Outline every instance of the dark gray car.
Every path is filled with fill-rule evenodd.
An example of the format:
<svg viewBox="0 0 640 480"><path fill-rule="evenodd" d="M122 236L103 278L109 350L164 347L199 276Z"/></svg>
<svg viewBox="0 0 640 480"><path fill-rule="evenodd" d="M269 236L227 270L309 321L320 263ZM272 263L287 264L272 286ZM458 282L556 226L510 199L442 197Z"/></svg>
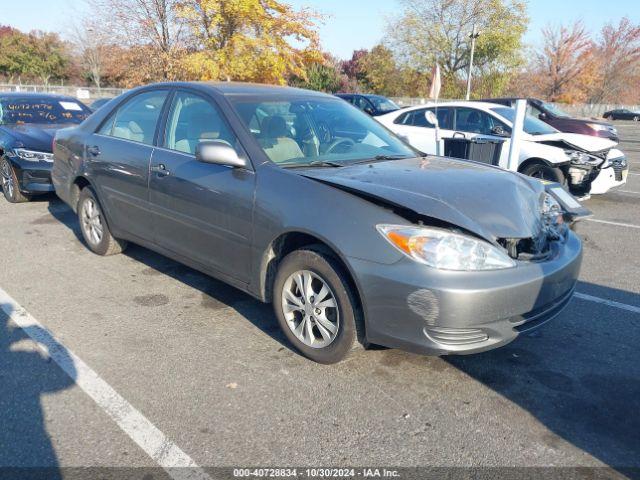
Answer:
<svg viewBox="0 0 640 480"><path fill-rule="evenodd" d="M120 252L128 240L145 246L227 282L265 302L273 302L277 319L290 342L305 355L324 364L341 360L357 341L431 354L472 353L503 345L556 315L571 298L581 263L581 241L565 224L571 217L539 181L484 165L435 157L422 157L370 117L336 97L298 89L232 83L216 84L171 83L142 87L124 94L76 128L62 131L56 136L53 181L58 195L78 213L83 235L90 249L101 256Z"/></svg>

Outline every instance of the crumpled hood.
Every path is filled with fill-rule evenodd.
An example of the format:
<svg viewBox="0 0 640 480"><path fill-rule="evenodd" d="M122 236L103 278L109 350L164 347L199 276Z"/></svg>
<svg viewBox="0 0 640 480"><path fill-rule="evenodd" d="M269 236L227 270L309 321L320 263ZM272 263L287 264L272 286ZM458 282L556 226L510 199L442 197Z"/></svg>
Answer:
<svg viewBox="0 0 640 480"><path fill-rule="evenodd" d="M338 168L314 168L297 170L304 176L354 192L385 201L390 204L408 209L420 215L456 225L492 242L499 238L529 238L537 236L541 230L540 207L544 186L539 182L517 174L475 163L431 156L423 158L415 158L357 165Z"/></svg>
<svg viewBox="0 0 640 480"><path fill-rule="evenodd" d="M5 125L3 128L25 148L46 152L52 152L52 141L56 131L62 128L67 128L71 125L33 124L24 124L20 125Z"/></svg>
<svg viewBox="0 0 640 480"><path fill-rule="evenodd" d="M573 147L577 150L589 153L607 151L615 147L617 143L611 140L605 138L572 133L563 133L559 132L557 133L543 135L529 136L528 140L530 141L542 143L549 142L565 142L569 148Z"/></svg>

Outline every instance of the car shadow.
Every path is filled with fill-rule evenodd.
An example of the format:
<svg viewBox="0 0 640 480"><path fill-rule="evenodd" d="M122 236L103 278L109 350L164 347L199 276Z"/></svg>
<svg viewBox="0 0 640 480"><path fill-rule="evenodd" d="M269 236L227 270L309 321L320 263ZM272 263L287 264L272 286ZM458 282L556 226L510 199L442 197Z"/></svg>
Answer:
<svg viewBox="0 0 640 480"><path fill-rule="evenodd" d="M609 466L632 478L640 478L640 348L640 314L574 297L568 308L557 318L537 330L523 335L505 347L475 355L443 357L448 363L501 395L530 413L552 433L542 440L551 448L557 448L563 439ZM640 295L589 283L579 282L577 290L590 295L640 307Z"/></svg>
<svg viewBox="0 0 640 480"><path fill-rule="evenodd" d="M242 291L225 283L141 246L130 244L123 254L147 266L146 275L166 275L200 292L202 306L213 311L231 307L257 328L278 342L285 348L294 351L292 346L281 331L271 305L259 301ZM84 243L77 217L71 209L61 201L53 199L49 204L48 209L52 216L69 228L80 242Z"/></svg>
<svg viewBox="0 0 640 480"><path fill-rule="evenodd" d="M65 348L54 340L46 330L36 325L20 328L10 321L12 310L11 305L2 305L0 312L0 410L0 478L33 478L62 479L57 456L46 429L44 412L41 401L44 395L57 393L74 385L74 379L49 358L45 350L36 347L37 343L31 338L44 339L50 351L54 347L58 359L65 361L67 370L74 374L73 361Z"/></svg>

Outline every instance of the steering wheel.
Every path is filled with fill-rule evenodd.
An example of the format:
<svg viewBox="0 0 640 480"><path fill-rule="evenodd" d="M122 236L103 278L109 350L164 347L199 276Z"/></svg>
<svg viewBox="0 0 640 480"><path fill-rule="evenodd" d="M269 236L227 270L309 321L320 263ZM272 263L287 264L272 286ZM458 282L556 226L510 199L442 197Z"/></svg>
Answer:
<svg viewBox="0 0 640 480"><path fill-rule="evenodd" d="M356 142L350 138L338 138L333 141L325 151L325 154L329 154L334 152L332 151L337 148L340 145L345 144L351 147L355 146Z"/></svg>

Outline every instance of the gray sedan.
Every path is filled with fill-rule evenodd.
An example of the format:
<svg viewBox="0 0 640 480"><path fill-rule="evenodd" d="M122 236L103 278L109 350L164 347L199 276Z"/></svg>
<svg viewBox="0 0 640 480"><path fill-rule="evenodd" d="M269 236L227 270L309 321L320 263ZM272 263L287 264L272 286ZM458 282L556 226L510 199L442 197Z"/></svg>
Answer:
<svg viewBox="0 0 640 480"><path fill-rule="evenodd" d="M138 243L222 280L272 305L285 336L301 353L318 362L331 363L342 360L355 345L377 344L428 354L475 353L502 345L555 316L570 300L580 268L582 252L580 239L566 226L572 219L560 195L533 179L480 164L420 155L374 120L338 98L305 90L244 84L166 83L137 88L117 98L76 128L59 131L55 139L53 179L57 194L77 212L86 245L101 256L121 252L129 242Z"/></svg>

